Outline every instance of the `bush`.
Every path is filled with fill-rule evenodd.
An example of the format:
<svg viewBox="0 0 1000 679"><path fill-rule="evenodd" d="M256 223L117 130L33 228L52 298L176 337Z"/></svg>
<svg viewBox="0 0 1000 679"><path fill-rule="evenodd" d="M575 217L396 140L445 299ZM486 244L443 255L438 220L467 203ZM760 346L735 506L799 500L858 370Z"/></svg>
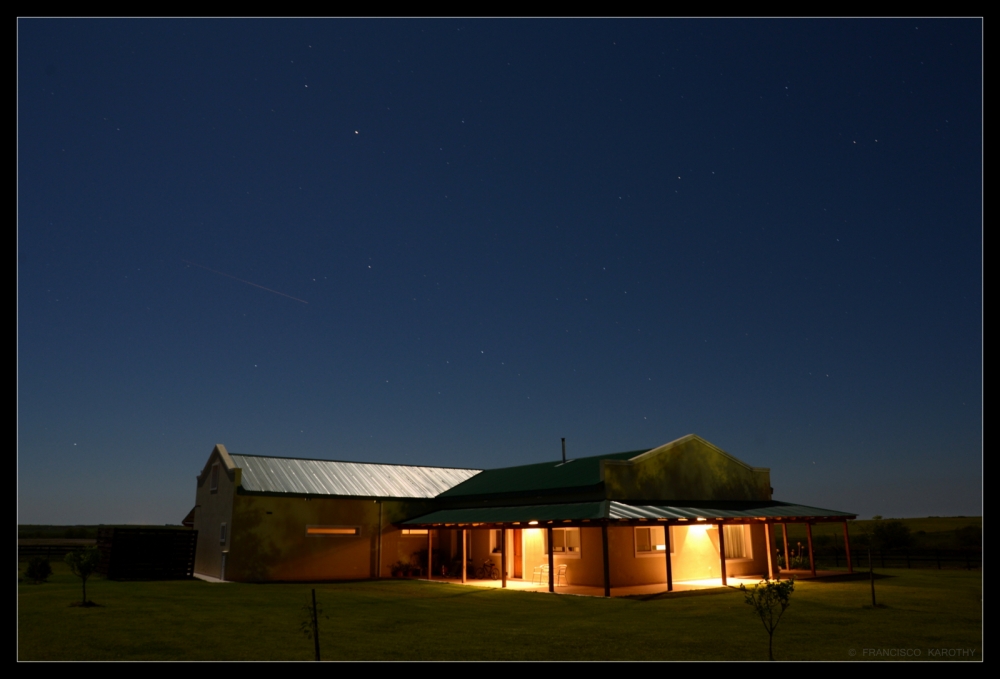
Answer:
<svg viewBox="0 0 1000 679"><path fill-rule="evenodd" d="M46 557L40 556L36 556L31 558L28 564L27 569L25 574L27 578L36 583L45 583L52 573L51 565Z"/></svg>
<svg viewBox="0 0 1000 679"><path fill-rule="evenodd" d="M900 521L878 521L874 526L872 532L875 543L879 548L888 550L895 549L901 549L909 547L912 542L912 537L910 529Z"/></svg>

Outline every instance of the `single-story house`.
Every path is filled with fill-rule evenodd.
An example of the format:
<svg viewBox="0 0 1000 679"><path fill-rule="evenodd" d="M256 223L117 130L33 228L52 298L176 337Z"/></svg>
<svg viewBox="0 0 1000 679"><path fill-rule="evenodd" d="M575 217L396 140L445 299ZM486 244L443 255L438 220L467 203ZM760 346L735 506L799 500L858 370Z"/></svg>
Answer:
<svg viewBox="0 0 1000 679"><path fill-rule="evenodd" d="M857 515L772 500L769 469L750 466L694 434L655 448L487 470L319 460L230 454L223 445L216 445L198 478L193 523L198 532L195 573L226 580L245 581L385 578L405 563L425 577L440 576L441 569L464 582L480 565L493 563L504 586L508 579L547 581L550 592L559 584L603 587L607 596L613 587L662 584L672 590L673 582L779 574L774 524L830 522L846 522Z"/></svg>

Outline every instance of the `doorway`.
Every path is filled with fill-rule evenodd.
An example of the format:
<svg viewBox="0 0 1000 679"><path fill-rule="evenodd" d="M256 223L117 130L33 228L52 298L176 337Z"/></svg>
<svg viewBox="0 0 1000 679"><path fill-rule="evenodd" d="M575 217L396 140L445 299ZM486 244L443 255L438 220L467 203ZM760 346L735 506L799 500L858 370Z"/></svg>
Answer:
<svg viewBox="0 0 1000 679"><path fill-rule="evenodd" d="M522 529L513 529L513 578L519 579L523 579L523 548Z"/></svg>

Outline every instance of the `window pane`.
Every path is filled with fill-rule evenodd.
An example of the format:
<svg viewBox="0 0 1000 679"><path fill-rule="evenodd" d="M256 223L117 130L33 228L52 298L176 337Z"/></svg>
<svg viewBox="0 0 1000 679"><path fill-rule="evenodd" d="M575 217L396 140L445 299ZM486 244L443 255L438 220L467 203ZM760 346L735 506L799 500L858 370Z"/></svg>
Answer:
<svg viewBox="0 0 1000 679"><path fill-rule="evenodd" d="M564 553L566 550L566 529L555 529L553 532L553 549L554 553Z"/></svg>
<svg viewBox="0 0 1000 679"><path fill-rule="evenodd" d="M641 527L635 529L636 545L636 552L648 552L652 551L650 539L650 528Z"/></svg>
<svg viewBox="0 0 1000 679"><path fill-rule="evenodd" d="M649 528L650 534L650 539L653 551L658 551L662 552L666 550L665 533L663 525Z"/></svg>
<svg viewBox="0 0 1000 679"><path fill-rule="evenodd" d="M580 528L570 528L565 530L566 538L566 551L573 553L580 553Z"/></svg>
<svg viewBox="0 0 1000 679"><path fill-rule="evenodd" d="M746 558L746 553L744 535L744 525L723 525L724 533L726 558Z"/></svg>

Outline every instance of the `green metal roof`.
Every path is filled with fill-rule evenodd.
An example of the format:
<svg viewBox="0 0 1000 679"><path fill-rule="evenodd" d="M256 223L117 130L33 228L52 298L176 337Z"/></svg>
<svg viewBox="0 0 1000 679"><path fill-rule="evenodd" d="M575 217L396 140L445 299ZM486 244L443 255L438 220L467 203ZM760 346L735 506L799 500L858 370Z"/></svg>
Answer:
<svg viewBox="0 0 1000 679"><path fill-rule="evenodd" d="M607 516L607 501L599 502L507 507L482 507L461 509L439 510L420 517L403 522L404 525L416 525L450 523L510 523L514 522L580 520L587 519L598 520Z"/></svg>
<svg viewBox="0 0 1000 679"><path fill-rule="evenodd" d="M722 502L715 506L632 505L614 501L507 507L483 507L440 510L405 521L402 525L497 523L599 520L661 519L680 520L772 519L777 521L798 519L833 520L844 520L856 518L856 514L774 501L766 502Z"/></svg>
<svg viewBox="0 0 1000 679"><path fill-rule="evenodd" d="M438 498L455 498L474 495L484 496L592 487L601 483L601 460L629 460L652 449L643 449L634 451L571 459L565 462L556 461L496 469L485 470L440 494Z"/></svg>

